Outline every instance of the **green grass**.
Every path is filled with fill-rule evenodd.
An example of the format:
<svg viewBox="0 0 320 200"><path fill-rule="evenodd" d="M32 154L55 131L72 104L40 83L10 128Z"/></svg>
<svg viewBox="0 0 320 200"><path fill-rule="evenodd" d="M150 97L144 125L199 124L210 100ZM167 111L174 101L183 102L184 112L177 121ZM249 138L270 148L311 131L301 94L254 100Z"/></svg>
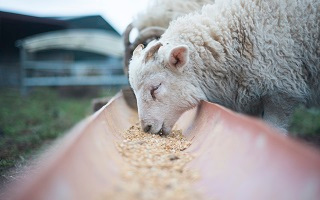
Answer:
<svg viewBox="0 0 320 200"><path fill-rule="evenodd" d="M307 109L303 107L301 107L297 109L296 110L293 117L291 121L290 130L291 133L298 135L320 135L320 109L318 108L311 108Z"/></svg>
<svg viewBox="0 0 320 200"><path fill-rule="evenodd" d="M72 127L72 126L91 113L91 99L94 97L61 97L56 89L34 89L28 96L24 97L20 96L19 90L15 89L0 89L0 175L4 174L18 162L22 160L28 160L32 154L35 154L44 144L48 144L56 138L64 133ZM108 91L103 94L110 92L114 95L114 91ZM103 96L102 92L99 96Z"/></svg>
<svg viewBox="0 0 320 200"><path fill-rule="evenodd" d="M301 107L297 108L291 120L289 131L293 136L302 140L320 149L320 108L308 108L308 109L301 106Z"/></svg>

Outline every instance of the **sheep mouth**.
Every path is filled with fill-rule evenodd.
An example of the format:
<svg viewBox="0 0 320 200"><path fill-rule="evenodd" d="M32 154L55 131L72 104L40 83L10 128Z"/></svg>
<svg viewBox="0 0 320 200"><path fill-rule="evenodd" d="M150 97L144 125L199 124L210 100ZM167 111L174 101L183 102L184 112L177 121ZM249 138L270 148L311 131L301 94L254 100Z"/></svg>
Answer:
<svg viewBox="0 0 320 200"><path fill-rule="evenodd" d="M162 123L160 130L156 133L162 136L163 135L164 135L163 131L164 127L163 129L164 125L164 123Z"/></svg>
<svg viewBox="0 0 320 200"><path fill-rule="evenodd" d="M159 135L164 136L166 136L170 134L171 130L171 128L166 127L164 123L163 123L161 128L159 132L158 131Z"/></svg>

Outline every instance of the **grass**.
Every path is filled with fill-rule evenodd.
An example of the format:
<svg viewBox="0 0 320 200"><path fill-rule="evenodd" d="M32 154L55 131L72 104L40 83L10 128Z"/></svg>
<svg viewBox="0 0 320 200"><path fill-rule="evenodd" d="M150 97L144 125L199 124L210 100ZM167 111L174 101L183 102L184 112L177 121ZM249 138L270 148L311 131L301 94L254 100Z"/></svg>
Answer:
<svg viewBox="0 0 320 200"><path fill-rule="evenodd" d="M16 89L7 89L0 89L1 98L0 99L0 175L2 176L10 169L19 163L29 159L34 154L36 154L43 145L47 145L55 139L60 136L82 119L91 113L91 101L93 97L66 97L65 94L63 98L56 89L34 89L29 95L25 97L20 96L20 91ZM105 96L102 94L111 93L112 96L115 91L107 91L100 94L99 96Z"/></svg>
<svg viewBox="0 0 320 200"><path fill-rule="evenodd" d="M314 108L309 108L307 109L303 107L298 107L300 108L297 108L291 121L290 130L290 132L296 135L315 135L315 134L319 135L320 133L320 109Z"/></svg>
<svg viewBox="0 0 320 200"><path fill-rule="evenodd" d="M295 112L291 120L289 131L294 137L301 139L316 147L320 149L320 108L306 108L301 106L295 110Z"/></svg>

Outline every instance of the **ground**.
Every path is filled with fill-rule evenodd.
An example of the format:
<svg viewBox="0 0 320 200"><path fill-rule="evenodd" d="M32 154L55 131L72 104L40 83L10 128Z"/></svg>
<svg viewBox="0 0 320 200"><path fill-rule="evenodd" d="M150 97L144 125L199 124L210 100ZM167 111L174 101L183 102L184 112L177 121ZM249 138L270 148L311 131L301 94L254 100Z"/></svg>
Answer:
<svg viewBox="0 0 320 200"><path fill-rule="evenodd" d="M83 95L84 91L77 89L71 89L67 88L63 89L43 88L31 90L29 95L21 97L19 89L9 88L2 88L0 91L0 177L0 184L9 181L17 173L15 170L22 167L29 160L36 155L40 153L42 149L46 148L53 140L62 135L75 124L87 116L92 113L92 109L91 102L94 97L100 96L112 96L116 93L116 89L104 89L97 92L86 92L86 95Z"/></svg>
<svg viewBox="0 0 320 200"><path fill-rule="evenodd" d="M62 135L76 123L87 116L92 113L92 109L91 102L94 97L113 96L119 89L105 89L98 92L89 93L89 95L83 95L84 90L80 88L71 90L68 88L62 89L43 88L39 89L35 89L27 96L21 97L19 89L6 89L0 89L0 180L0 184L8 181L13 178L16 169L22 166L35 155L48 146L53 140ZM320 109L310 108L308 109L301 107L296 110L290 126L290 132L296 137L301 138L311 144L317 144L320 148Z"/></svg>

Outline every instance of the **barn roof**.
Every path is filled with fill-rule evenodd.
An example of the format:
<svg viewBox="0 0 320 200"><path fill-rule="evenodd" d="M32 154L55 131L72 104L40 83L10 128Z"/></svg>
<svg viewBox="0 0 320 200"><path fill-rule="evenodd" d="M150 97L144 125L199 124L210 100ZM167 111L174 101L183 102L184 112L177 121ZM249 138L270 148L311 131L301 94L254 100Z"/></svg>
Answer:
<svg viewBox="0 0 320 200"><path fill-rule="evenodd" d="M22 40L31 36L35 36L39 34L55 31L70 29L83 29L102 30L106 31L111 34L120 38L120 35L105 19L98 15L86 16L60 17L39 17L20 14L8 12L0 11L0 63L4 60L11 60L16 61L19 54L19 49L16 47L17 41Z"/></svg>
<svg viewBox="0 0 320 200"><path fill-rule="evenodd" d="M77 29L81 28L88 29L97 29L106 30L110 32L119 36L121 35L101 16L99 15L93 15L92 16L88 16L68 17L60 17L55 19L57 19L65 21L69 24L69 28L72 29Z"/></svg>

